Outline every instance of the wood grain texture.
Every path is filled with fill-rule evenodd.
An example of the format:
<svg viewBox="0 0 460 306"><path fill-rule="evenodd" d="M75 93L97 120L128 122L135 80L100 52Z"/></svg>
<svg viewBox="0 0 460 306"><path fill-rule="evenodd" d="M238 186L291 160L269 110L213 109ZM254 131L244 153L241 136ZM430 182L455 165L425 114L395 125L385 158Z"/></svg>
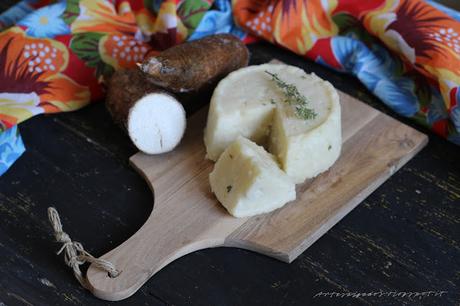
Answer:
<svg viewBox="0 0 460 306"><path fill-rule="evenodd" d="M201 135L206 121L207 109L203 109L190 118L184 140L177 149L168 154L153 156L138 153L131 158L132 165L144 176L155 195L155 204L153 212L142 228L130 239L103 257L113 263L122 273L114 279L96 268L90 267L87 275L92 287L92 291L97 297L108 300L120 300L128 297L141 287L150 277L172 261L184 255L200 249L221 246L244 248L273 257L286 262L291 262L308 247L325 233L420 150L428 142L425 135L341 92L343 143L341 156L331 169L314 179L297 186L297 199L274 212L250 218L235 218L228 214L211 193L208 177L214 163L205 159L205 150Z"/></svg>

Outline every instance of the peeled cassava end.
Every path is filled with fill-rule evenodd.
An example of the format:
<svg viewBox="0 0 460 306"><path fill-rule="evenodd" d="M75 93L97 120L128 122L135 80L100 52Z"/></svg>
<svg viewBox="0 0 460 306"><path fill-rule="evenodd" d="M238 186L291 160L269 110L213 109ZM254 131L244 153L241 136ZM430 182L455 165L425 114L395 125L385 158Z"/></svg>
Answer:
<svg viewBox="0 0 460 306"><path fill-rule="evenodd" d="M128 134L132 141L139 150L149 154L154 154L163 153L172 150L180 141L184 133L186 122L184 108L175 97L152 83L146 81L143 73L137 69L129 69L125 70L119 70L114 73L109 83L106 101L106 106L114 122L121 126Z"/></svg>
<svg viewBox="0 0 460 306"><path fill-rule="evenodd" d="M141 151L148 154L158 154L170 151L178 145L184 134L186 125L186 114L182 105L173 97L167 94L162 92L158 93L151 93L144 96L137 101L130 109L127 120L127 130L130 137L137 148Z"/></svg>

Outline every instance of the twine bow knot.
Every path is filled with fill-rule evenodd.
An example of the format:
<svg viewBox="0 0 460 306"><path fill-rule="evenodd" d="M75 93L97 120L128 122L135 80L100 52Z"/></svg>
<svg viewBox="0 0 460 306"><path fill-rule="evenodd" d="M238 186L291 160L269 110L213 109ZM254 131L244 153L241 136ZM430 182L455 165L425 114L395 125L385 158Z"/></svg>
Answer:
<svg viewBox="0 0 460 306"><path fill-rule="evenodd" d="M48 216L54 231L54 235L57 242L62 243L62 246L56 254L59 255L64 252L65 263L72 268L75 276L81 285L87 289L91 289L88 281L81 271L80 266L86 262L90 263L107 272L110 277L116 277L122 272L117 270L111 262L100 258L96 258L86 251L81 243L76 241L72 241L69 235L63 231L62 224L58 213L56 209L52 207L48 207Z"/></svg>

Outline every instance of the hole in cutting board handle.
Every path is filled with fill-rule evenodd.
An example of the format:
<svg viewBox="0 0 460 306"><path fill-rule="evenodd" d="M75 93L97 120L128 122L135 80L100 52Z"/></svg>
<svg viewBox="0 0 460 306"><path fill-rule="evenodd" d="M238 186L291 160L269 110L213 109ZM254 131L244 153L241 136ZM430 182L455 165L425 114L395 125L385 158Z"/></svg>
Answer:
<svg viewBox="0 0 460 306"><path fill-rule="evenodd" d="M120 271L115 275L113 276L109 273L111 272L107 272L107 276L110 278L114 279L121 275L122 271L123 272L122 270Z"/></svg>

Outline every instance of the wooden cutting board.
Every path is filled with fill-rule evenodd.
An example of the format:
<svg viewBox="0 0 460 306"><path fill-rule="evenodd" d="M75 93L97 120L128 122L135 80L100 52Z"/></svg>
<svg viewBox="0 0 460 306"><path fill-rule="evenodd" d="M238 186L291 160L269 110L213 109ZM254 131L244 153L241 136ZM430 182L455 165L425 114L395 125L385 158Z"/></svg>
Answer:
<svg viewBox="0 0 460 306"><path fill-rule="evenodd" d="M205 158L205 148L203 142L203 129L206 121L207 109L201 110L189 119L185 137L177 149L165 155L151 156L139 153L131 157L131 163L147 181L154 194L155 204L151 215L141 229L127 241L101 258L111 261L122 272L118 277L112 278L92 265L86 273L94 295L104 300L121 300L133 294L154 274L173 260L197 250L220 246L244 248L290 263L324 234L427 144L427 136L368 106L352 97L340 92L342 111L343 148L340 158L329 171L297 187L297 199L272 213L241 219L232 217L218 202L210 190L208 176L214 164Z"/></svg>

